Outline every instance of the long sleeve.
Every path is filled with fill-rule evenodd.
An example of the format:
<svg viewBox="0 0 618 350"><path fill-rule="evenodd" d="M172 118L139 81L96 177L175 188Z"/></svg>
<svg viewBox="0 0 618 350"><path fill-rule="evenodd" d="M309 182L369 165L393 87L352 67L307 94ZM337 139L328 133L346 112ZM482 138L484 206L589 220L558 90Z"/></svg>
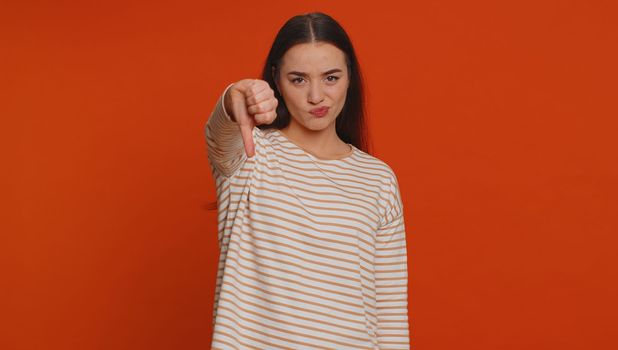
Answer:
<svg viewBox="0 0 618 350"><path fill-rule="evenodd" d="M405 226L403 212L403 206L395 176L391 186L389 207L377 233L375 247L375 274L377 318L377 333L380 349L410 349L408 317L408 294L407 290L408 276L406 240Z"/></svg>
<svg viewBox="0 0 618 350"><path fill-rule="evenodd" d="M239 126L230 116L225 109L224 99L227 91L233 84L233 82L226 87L216 103L214 108L205 126L205 137L208 148L208 157L212 167L224 176L229 177L238 170L247 159Z"/></svg>

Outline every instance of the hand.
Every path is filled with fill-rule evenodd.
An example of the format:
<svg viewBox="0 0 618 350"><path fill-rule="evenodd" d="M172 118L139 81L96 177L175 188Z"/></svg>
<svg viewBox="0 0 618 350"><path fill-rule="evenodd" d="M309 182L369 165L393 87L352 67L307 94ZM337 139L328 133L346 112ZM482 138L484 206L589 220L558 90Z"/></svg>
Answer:
<svg viewBox="0 0 618 350"><path fill-rule="evenodd" d="M252 157L255 153L255 148L253 138L253 129L255 125L268 124L272 123L276 117L276 108L278 104L278 100L274 97L274 92L266 81L258 79L244 79L235 83L227 92L227 96L225 96L227 111L231 111L230 116L239 126L247 157Z"/></svg>

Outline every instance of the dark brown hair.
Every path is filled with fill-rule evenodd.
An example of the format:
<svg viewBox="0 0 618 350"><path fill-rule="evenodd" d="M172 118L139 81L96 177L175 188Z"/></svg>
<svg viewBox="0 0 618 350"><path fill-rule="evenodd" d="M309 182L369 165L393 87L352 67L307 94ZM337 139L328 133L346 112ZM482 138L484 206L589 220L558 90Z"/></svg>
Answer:
<svg viewBox="0 0 618 350"><path fill-rule="evenodd" d="M275 83L279 76L282 57L293 46L298 44L322 42L330 43L344 52L348 71L349 83L345 103L335 122L337 134L342 141L352 144L359 149L367 153L371 153L366 122L364 86L359 64L350 38L340 24L330 16L321 12L313 12L294 16L286 21L277 34L264 64L261 75L262 80L268 82L279 102L276 110L277 116L273 123L257 125L261 130L273 128L282 129L290 123L290 115L283 98ZM216 209L216 202L211 207L208 209Z"/></svg>

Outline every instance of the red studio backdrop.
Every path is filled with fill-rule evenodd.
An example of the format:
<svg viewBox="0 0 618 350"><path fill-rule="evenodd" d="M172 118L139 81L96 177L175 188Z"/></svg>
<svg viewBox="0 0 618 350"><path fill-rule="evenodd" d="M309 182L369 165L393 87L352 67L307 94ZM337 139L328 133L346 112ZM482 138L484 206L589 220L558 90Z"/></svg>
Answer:
<svg viewBox="0 0 618 350"><path fill-rule="evenodd" d="M0 262L0 349L40 349L209 349L217 256L216 213L205 206L216 198L202 131L216 100L229 82L258 77L275 34L289 16L319 10L336 18L351 35L365 79L373 154L387 162L397 174L404 203L409 255L409 309L412 348L421 350L618 349L616 334L618 263L615 258L618 232L617 51L618 35L616 3L611 1L309 1L230 2L184 1L5 1L0 12L0 115L2 119Z"/></svg>

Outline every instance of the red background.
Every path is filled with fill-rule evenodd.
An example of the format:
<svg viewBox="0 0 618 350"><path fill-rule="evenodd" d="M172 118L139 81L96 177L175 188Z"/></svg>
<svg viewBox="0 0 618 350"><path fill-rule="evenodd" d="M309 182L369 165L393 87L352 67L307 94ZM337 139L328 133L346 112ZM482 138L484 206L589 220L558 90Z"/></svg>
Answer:
<svg viewBox="0 0 618 350"><path fill-rule="evenodd" d="M233 1L229 2L115 1L4 1L0 13L0 114L2 118L2 198L0 246L0 349L209 349L217 253L216 216L204 206L215 198L202 128L220 93L230 82L258 76L274 36L285 20L296 14L317 10L330 14L342 24L353 40L366 80L371 134L376 154L397 172L404 202L410 262L410 320L413 349L428 349L616 349L618 200L617 9L614 1L472 1L376 2L334 1Z"/></svg>

